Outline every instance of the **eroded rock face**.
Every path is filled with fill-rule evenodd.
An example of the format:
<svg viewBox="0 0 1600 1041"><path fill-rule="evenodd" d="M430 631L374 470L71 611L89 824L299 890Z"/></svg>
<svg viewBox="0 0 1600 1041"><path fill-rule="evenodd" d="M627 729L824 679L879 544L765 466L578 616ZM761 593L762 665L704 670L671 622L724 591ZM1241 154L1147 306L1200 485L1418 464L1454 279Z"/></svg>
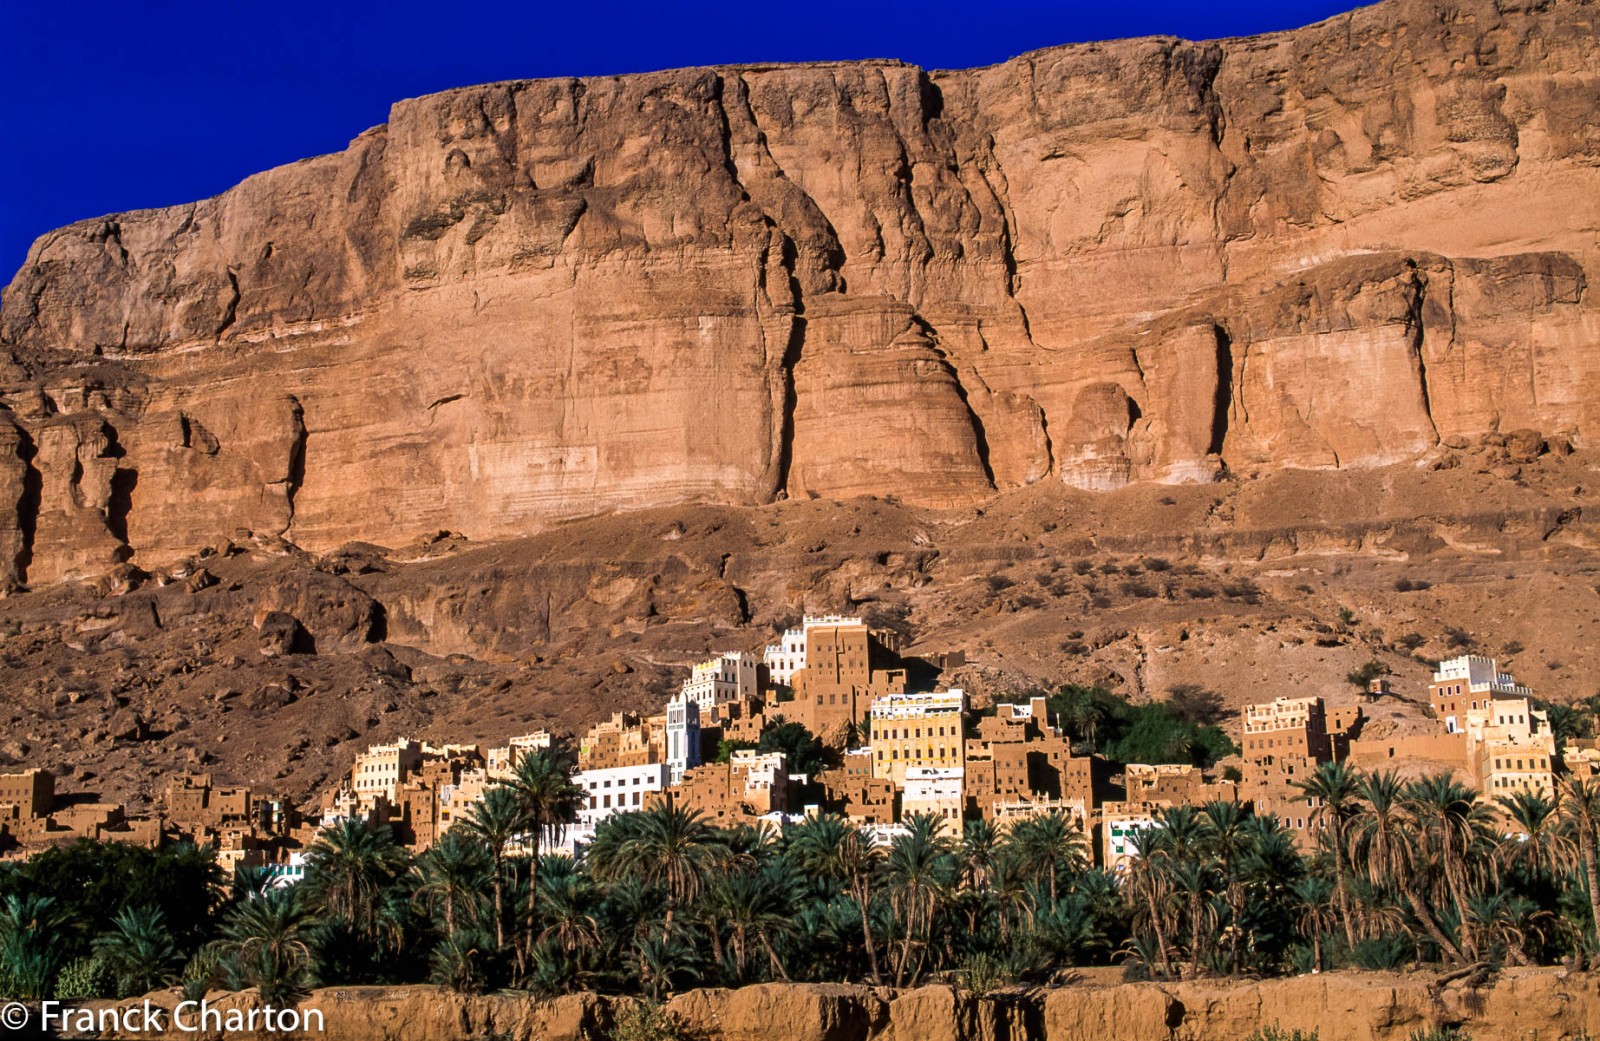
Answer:
<svg viewBox="0 0 1600 1041"><path fill-rule="evenodd" d="M405 101L344 151L259 174L211 201L81 222L41 237L2 300L0 339L13 355L0 379L8 419L0 459L0 579L9 585L97 574L125 560L157 567L242 528L318 549L450 529L480 540L524 534L563 518L688 501L759 505L783 496L894 495L917 505L960 506L1042 478L1098 489L1280 468L1356 468L1416 459L1448 440L1516 430L1580 447L1600 420L1600 317L1587 290L1600 242L1600 26L1587 3L1393 0L1297 32L1210 43L1152 39L1048 49L987 69L933 73L896 63L726 67L607 78L500 83Z"/></svg>

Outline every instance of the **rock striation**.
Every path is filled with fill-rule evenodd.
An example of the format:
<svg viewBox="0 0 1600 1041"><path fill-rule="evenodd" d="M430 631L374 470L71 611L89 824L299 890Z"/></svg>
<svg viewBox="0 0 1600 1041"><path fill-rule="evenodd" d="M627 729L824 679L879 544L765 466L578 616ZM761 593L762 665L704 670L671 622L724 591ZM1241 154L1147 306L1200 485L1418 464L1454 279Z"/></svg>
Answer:
<svg viewBox="0 0 1600 1041"><path fill-rule="evenodd" d="M707 68L628 76L496 83L405 101L342 152L265 172L206 202L80 222L39 238L0 304L0 583L13 587L170 562L243 528L321 551L361 538L393 544L436 529L488 540L528 534L567 518L683 502L755 505L786 497L894 496L919 506L963 506L1041 479L1106 490L1137 482L1199 482L1284 468L1353 469L1422 459L1440 446L1511 433L1582 447L1600 424L1600 311L1586 288L1600 261L1600 10L1585 0L1391 0L1294 32L1200 44L1162 38L1051 48L989 68L935 73L895 62Z"/></svg>

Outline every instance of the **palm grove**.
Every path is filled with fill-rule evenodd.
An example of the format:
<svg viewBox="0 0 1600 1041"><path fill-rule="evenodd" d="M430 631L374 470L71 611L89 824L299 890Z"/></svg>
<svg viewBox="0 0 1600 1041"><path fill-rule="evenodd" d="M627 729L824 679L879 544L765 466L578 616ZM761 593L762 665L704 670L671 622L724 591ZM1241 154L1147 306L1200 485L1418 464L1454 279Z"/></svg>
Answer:
<svg viewBox="0 0 1600 1041"><path fill-rule="evenodd" d="M1304 972L1316 967L1543 963L1594 958L1600 910L1596 844L1600 786L1567 777L1553 800L1525 794L1487 805L1475 791L1440 775L1412 781L1327 763L1301 784L1319 808L1318 848L1304 856L1277 822L1233 803L1173 807L1136 838L1138 856L1120 877L1094 867L1084 834L1060 814L1026 819L1002 832L986 821L968 821L960 832L916 816L888 845L878 845L843 818L822 815L779 830L748 825L719 829L696 813L665 805L608 818L578 859L541 851L539 840L573 819L584 793L570 782L570 760L546 751L523 758L512 781L489 790L470 818L422 855L411 857L384 829L345 819L309 849L306 881L282 890L248 869L225 885L210 850L181 846L158 851L88 843L52 850L0 871L0 992L11 998L126 996L177 984L191 992L254 987L271 1003L323 984L428 981L464 991L514 987L545 995L583 989L657 995L694 986L780 980L869 982L905 986L942 978L982 991L1007 982L1051 982L1075 966L1121 963L1132 978Z"/></svg>

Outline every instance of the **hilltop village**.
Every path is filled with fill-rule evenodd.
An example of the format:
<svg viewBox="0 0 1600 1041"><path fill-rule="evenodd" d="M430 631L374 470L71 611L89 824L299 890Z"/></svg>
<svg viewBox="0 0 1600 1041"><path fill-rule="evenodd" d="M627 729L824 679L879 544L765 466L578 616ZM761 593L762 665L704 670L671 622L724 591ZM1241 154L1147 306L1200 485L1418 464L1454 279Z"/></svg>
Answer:
<svg viewBox="0 0 1600 1041"><path fill-rule="evenodd" d="M1136 833L1156 825L1163 808L1223 801L1250 805L1256 815L1276 818L1304 850L1314 846L1320 806L1296 784L1332 760L1371 770L1420 761L1474 786L1489 802L1521 791L1551 796L1560 768L1589 777L1600 774L1600 751L1593 740L1568 738L1560 747L1547 711L1493 659L1468 655L1440 663L1429 687L1430 729L1402 736L1364 737L1365 703L1391 696L1390 680L1375 675L1357 703L1333 709L1318 695L1244 706L1238 762L1212 771L1190 763L1119 763L1074 744L1048 696L975 708L961 689L914 690L911 663L900 657L898 637L851 616L809 617L759 654L733 651L700 662L658 714L619 713L589 729L576 744L572 781L587 794L575 823L544 836L544 849L577 854L609 816L665 804L699 812L715 825L792 823L820 813L838 813L882 844L891 841L913 814L933 814L954 834L966 820L985 819L1002 828L1042 814L1062 814L1089 837L1100 865L1120 871L1137 852ZM259 867L288 885L304 875L304 852L324 829L350 818L388 826L410 850L421 853L469 815L488 789L511 778L522 755L559 744L540 730L495 747L402 740L368 748L313 815L244 787L218 787L207 774L189 774L172 781L158 816L130 817L116 804L57 797L54 776L43 768L0 776L0 847L12 858L81 838L152 846L184 840L214 846L224 867Z"/></svg>

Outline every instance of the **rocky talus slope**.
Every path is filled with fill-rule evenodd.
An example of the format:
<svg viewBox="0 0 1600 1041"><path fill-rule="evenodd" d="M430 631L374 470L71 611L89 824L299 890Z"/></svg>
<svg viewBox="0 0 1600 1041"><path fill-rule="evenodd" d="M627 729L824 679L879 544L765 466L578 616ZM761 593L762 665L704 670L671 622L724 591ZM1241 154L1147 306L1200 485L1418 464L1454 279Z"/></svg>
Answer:
<svg viewBox="0 0 1600 1041"><path fill-rule="evenodd" d="M393 545L442 527L481 541L533 534L556 520L684 502L753 506L784 498L892 495L917 506L962 507L1040 480L1096 489L1300 468L1339 470L1387 465L1516 430L1581 448L1600 422L1600 320L1588 283L1600 262L1600 10L1584 0L1392 0L1296 32L1207 43L1146 39L1045 49L990 68L937 73L894 62L706 68L643 75L497 83L405 101L342 152L265 172L206 202L85 221L42 236L5 294L0 312L0 582L14 587L100 573L121 560L162 567L241 527L322 552L359 538Z"/></svg>
<svg viewBox="0 0 1600 1041"><path fill-rule="evenodd" d="M1413 464L1331 473L1280 471L1250 481L1086 492L1048 481L958 512L872 499L791 501L763 507L673 506L566 523L535 536L486 544L441 535L389 548L354 543L320 555L267 535L222 542L146 576L124 564L98 583L62 583L0 600L0 768L49 764L67 789L156 806L166 782L187 768L310 802L369 744L405 736L492 744L541 726L572 733L618 709L658 711L695 662L714 650L759 648L804 612L853 611L908 635L912 654L951 665L940 678L984 702L1071 680L1104 683L1133 698L1161 697L1178 683L1211 687L1228 708L1293 692L1353 703L1347 674L1375 658L1393 671L1397 695L1365 708L1383 726L1417 726L1432 661L1470 650L1494 655L1543 695L1563 701L1593 694L1600 681L1600 452L1543 455L1492 443ZM964 651L959 667L941 655Z"/></svg>
<svg viewBox="0 0 1600 1041"><path fill-rule="evenodd" d="M1600 984L1594 976L1536 969L1508 971L1488 987L1441 983L1427 974L1336 973L1260 982L1213 981L1169 984L1076 984L1061 988L977 999L938 985L897 993L847 986L769 984L730 990L695 991L673 998L666 1006L686 1036L709 1041L1023 1041L1237 1041L1270 1024L1316 1032L1320 1041L1404 1041L1414 1030L1458 1025L1477 1041L1574 1041L1600 1032ZM515 1041L570 1041L609 1036L618 1010L630 1000L578 995L542 1001L519 996L464 997L430 988L340 988L316 992L302 1007L324 1012L326 1035L344 1041L459 1041L492 1037ZM216 996L218 1009L249 1005L250 995ZM214 1038L210 1034L173 1032L168 1036ZM158 994L168 1008L178 999Z"/></svg>

